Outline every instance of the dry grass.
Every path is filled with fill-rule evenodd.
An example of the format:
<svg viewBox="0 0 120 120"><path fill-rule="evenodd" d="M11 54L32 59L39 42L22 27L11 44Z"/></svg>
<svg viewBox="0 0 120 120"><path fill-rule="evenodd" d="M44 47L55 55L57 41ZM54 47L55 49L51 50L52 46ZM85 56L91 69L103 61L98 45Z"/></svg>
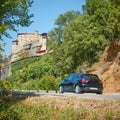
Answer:
<svg viewBox="0 0 120 120"><path fill-rule="evenodd" d="M78 110L79 114L83 116L84 120L89 120L87 119L91 118L91 120L119 120L120 118L120 100L108 100L92 99L85 99L73 97L69 98L63 97L57 97L46 96L42 97L32 97L25 99L27 100L22 101L22 104L27 105L34 106L38 106L43 104L48 106L49 107L52 105L50 104L54 104L54 110L60 112L62 110L68 109L66 108Z"/></svg>
<svg viewBox="0 0 120 120"><path fill-rule="evenodd" d="M66 97L48 96L41 96L37 97L29 97L21 101L16 101L16 102L9 99L9 98L4 101L2 98L0 101L0 120L120 120L120 100L109 100L93 99L72 97Z"/></svg>

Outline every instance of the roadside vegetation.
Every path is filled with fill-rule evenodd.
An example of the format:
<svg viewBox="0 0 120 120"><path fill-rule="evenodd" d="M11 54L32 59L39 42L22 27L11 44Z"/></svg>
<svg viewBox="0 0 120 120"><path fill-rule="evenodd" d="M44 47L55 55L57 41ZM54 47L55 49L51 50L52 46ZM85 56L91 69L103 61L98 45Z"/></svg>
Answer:
<svg viewBox="0 0 120 120"><path fill-rule="evenodd" d="M18 61L16 61L12 63L11 64L11 70L12 74L13 74L18 71L24 68L25 67L27 67L31 64L38 61L43 57L41 56L37 57L34 57L30 58L22 59Z"/></svg>
<svg viewBox="0 0 120 120"><path fill-rule="evenodd" d="M119 7L120 2L116 0L106 0L108 1L100 0L86 0L86 4L84 5L83 6L83 14L78 11L69 11L63 14L59 15L55 22L55 26L48 34L47 47L48 51L52 49L53 52L49 53L45 55L40 58L24 59L15 63L13 63L11 67L12 71L13 74L8 78L0 83L4 88L9 89L51 89L53 90L57 88L58 84L59 81L68 74L75 72L83 72L84 66L85 68L89 68L96 62L97 62L100 56L103 52L106 46L116 41L119 36L120 30L120 25L119 21L120 15L120 5ZM49 84L51 84L51 88Z"/></svg>
<svg viewBox="0 0 120 120"><path fill-rule="evenodd" d="M12 66L13 67L12 70L14 72L10 77L6 78L6 80L1 81L0 84L1 88L4 88L8 90L10 89L14 89L29 90L29 89L34 90L57 90L58 88L58 83L60 80L60 78L59 77L55 77L57 76L57 72L56 72L52 61L52 57L49 56L51 55L45 55L44 57L34 58L27 60L25 59L23 64L23 60L18 62L20 66L21 63L22 64L24 65L21 65L22 69L19 68L17 63L13 63ZM31 64L27 64L31 62Z"/></svg>
<svg viewBox="0 0 120 120"><path fill-rule="evenodd" d="M100 100L75 98L73 97L74 98L54 97L29 97L26 99L21 101L17 101L9 97L5 98L4 100L4 98L0 99L0 120L58 120L59 117L59 120L119 120L120 118L120 101L108 100Z"/></svg>

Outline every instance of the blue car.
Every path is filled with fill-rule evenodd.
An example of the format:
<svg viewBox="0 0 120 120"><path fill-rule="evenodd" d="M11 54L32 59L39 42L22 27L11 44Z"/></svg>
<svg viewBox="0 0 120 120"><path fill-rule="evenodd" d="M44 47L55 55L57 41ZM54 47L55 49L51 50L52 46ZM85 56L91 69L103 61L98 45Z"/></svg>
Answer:
<svg viewBox="0 0 120 120"><path fill-rule="evenodd" d="M103 92L103 84L101 80L99 79L98 75L94 74L82 73L75 73L68 75L64 80L60 82L59 87L59 93L69 92L82 93L86 93L84 92L89 93L87 92L92 93L102 94Z"/></svg>

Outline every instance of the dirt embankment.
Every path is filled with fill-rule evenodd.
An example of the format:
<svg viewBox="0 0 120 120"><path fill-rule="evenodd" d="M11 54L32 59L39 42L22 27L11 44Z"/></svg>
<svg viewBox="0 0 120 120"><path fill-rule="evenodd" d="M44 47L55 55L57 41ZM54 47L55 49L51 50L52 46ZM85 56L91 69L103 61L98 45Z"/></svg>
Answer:
<svg viewBox="0 0 120 120"><path fill-rule="evenodd" d="M95 63L92 67L91 72L94 73L98 74L103 82L104 86L104 93L120 93L120 37L116 42L112 43L109 47L108 45L105 50L98 63Z"/></svg>

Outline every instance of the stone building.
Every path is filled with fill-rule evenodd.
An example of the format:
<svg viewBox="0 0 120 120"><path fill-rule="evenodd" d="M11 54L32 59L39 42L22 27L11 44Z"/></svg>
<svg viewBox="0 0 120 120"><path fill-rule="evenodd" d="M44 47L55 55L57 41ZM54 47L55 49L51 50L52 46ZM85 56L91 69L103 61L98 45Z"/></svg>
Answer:
<svg viewBox="0 0 120 120"><path fill-rule="evenodd" d="M30 57L39 56L43 54L46 54L47 51L46 46L47 38L47 34L45 33L39 34L38 31L34 31L34 33L18 33L18 37L17 40L13 41L12 44L11 60L11 62L12 62L22 59Z"/></svg>

